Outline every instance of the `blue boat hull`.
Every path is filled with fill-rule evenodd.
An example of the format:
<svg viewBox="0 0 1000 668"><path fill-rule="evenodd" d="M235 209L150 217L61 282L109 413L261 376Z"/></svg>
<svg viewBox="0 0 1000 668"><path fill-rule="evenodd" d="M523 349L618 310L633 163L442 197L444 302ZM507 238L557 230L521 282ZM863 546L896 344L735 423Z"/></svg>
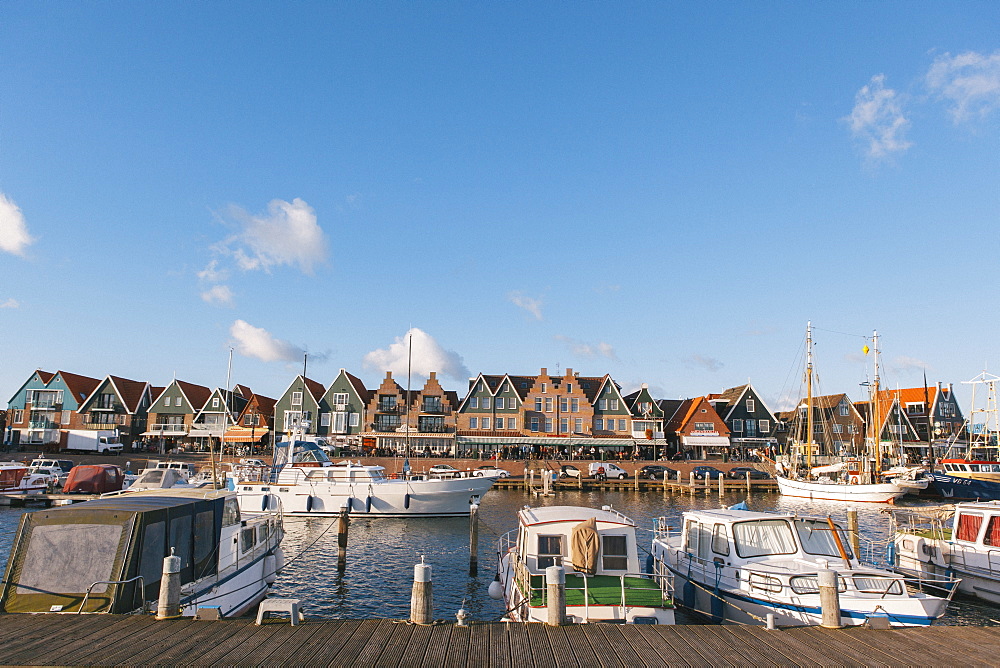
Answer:
<svg viewBox="0 0 1000 668"><path fill-rule="evenodd" d="M940 473L927 474L932 478L932 484L928 487L928 491L934 490L941 498L960 500L981 500L985 501L1000 500L1000 483L995 482L958 477Z"/></svg>

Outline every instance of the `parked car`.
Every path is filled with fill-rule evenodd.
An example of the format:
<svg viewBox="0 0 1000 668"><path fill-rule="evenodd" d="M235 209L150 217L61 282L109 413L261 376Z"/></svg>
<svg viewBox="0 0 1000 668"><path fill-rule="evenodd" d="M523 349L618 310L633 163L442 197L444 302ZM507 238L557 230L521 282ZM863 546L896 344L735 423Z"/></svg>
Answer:
<svg viewBox="0 0 1000 668"><path fill-rule="evenodd" d="M432 475L444 478L450 478L463 477L464 473L453 466L446 464L439 464L432 467L427 472Z"/></svg>
<svg viewBox="0 0 1000 668"><path fill-rule="evenodd" d="M484 465L476 468L472 473L472 477L491 477L506 478L510 476L509 472L494 465Z"/></svg>
<svg viewBox="0 0 1000 668"><path fill-rule="evenodd" d="M576 466L572 465L562 465L559 474L559 478L565 479L570 478L581 478L581 472Z"/></svg>
<svg viewBox="0 0 1000 668"><path fill-rule="evenodd" d="M679 472L672 468L660 465L647 465L640 468L637 474L640 478L652 480L663 480L665 476L667 479L672 478L676 478Z"/></svg>
<svg viewBox="0 0 1000 668"><path fill-rule="evenodd" d="M748 478L755 479L769 479L771 478L770 474L752 467L734 467L727 472L726 477L733 479L744 479Z"/></svg>
<svg viewBox="0 0 1000 668"><path fill-rule="evenodd" d="M717 479L723 475L723 471L711 466L701 465L693 468L692 471L695 475L695 478L699 480L707 479Z"/></svg>
<svg viewBox="0 0 1000 668"><path fill-rule="evenodd" d="M627 472L611 462L593 462L589 464L588 473L590 477L596 477L599 473L600 469L604 469L604 475L608 478L624 479L630 476Z"/></svg>

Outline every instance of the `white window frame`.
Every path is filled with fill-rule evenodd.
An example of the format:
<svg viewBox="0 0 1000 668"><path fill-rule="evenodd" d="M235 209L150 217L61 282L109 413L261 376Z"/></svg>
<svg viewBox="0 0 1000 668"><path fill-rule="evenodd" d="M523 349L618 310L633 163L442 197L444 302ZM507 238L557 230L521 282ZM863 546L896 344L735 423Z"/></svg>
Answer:
<svg viewBox="0 0 1000 668"><path fill-rule="evenodd" d="M299 391L292 392L291 403L292 406L302 406L303 392Z"/></svg>

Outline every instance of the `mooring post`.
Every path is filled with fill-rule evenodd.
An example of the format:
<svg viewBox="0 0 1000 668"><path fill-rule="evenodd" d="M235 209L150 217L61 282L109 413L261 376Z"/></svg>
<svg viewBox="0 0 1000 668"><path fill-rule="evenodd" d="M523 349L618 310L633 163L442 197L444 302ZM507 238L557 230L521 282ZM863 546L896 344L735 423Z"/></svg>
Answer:
<svg viewBox="0 0 1000 668"><path fill-rule="evenodd" d="M725 490L724 475L720 473L718 480L718 494L721 499L724 495Z"/></svg>
<svg viewBox="0 0 1000 668"><path fill-rule="evenodd" d="M346 570L346 559L348 540L349 522L350 524L349 514L350 506L345 505L340 508L340 514L337 521L338 540L338 550L337 567L340 572Z"/></svg>
<svg viewBox="0 0 1000 668"><path fill-rule="evenodd" d="M432 576L431 566L424 563L422 555L420 563L414 566L414 579L411 597L411 611L410 622L414 624L429 625L433 623Z"/></svg>
<svg viewBox="0 0 1000 668"><path fill-rule="evenodd" d="M693 497L694 491L696 480L694 470L689 473L689 492Z"/></svg>
<svg viewBox="0 0 1000 668"><path fill-rule="evenodd" d="M163 559L160 587L156 619L161 620L176 618L180 616L180 601L181 585L180 580L181 558L174 555L174 548L171 546L171 555Z"/></svg>
<svg viewBox="0 0 1000 668"><path fill-rule="evenodd" d="M542 478L543 496L548 497L550 492L550 486L551 476L547 468L540 471Z"/></svg>
<svg viewBox="0 0 1000 668"><path fill-rule="evenodd" d="M856 559L860 559L860 542L859 535L858 514L858 510L847 510L847 524L850 543Z"/></svg>
<svg viewBox="0 0 1000 668"><path fill-rule="evenodd" d="M826 569L818 571L817 576L822 618L821 625L826 628L841 628L841 612L839 602L838 573L833 570Z"/></svg>
<svg viewBox="0 0 1000 668"><path fill-rule="evenodd" d="M748 497L750 496L751 492L751 477L749 473L748 472L745 479L746 485L746 492Z"/></svg>
<svg viewBox="0 0 1000 668"><path fill-rule="evenodd" d="M565 624L566 611L565 590L565 571L562 566L554 565L546 568L545 574L547 589L547 626L560 626Z"/></svg>
<svg viewBox="0 0 1000 668"><path fill-rule="evenodd" d="M478 572L478 513L479 505L473 502L470 506L470 550L469 575L473 577L477 576Z"/></svg>

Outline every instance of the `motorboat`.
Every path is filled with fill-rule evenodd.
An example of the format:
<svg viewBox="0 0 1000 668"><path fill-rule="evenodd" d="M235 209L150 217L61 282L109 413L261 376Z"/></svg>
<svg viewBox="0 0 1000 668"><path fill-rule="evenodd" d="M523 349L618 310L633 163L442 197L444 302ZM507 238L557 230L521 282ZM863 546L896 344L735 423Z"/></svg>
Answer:
<svg viewBox="0 0 1000 668"><path fill-rule="evenodd" d="M961 578L958 591L1000 605L1000 501L959 503L952 509L911 509L895 512L893 516L895 527L893 543L895 564L900 571L918 577L941 577L952 574Z"/></svg>
<svg viewBox="0 0 1000 668"><path fill-rule="evenodd" d="M281 509L287 516L329 516L341 514L342 509L374 516L437 517L468 516L472 505L477 504L498 478L493 476L463 478L427 475L387 476L384 467L367 465L351 461L333 462L319 445L308 441L278 442L275 449L274 467L269 475L261 476L258 466L233 467L227 478L227 484L238 492L241 511L249 513Z"/></svg>
<svg viewBox="0 0 1000 668"><path fill-rule="evenodd" d="M871 618L883 616L894 626L926 626L943 615L954 592L954 580L925 578L918 583L925 587L938 587L939 596L914 587L915 582L895 572L862 563L852 552L846 532L828 518L802 517L792 514L730 509L685 511L680 529L674 531L662 517L652 544L653 571L673 573L679 594L678 603L720 621L763 625L771 613L776 625L814 625L822 623L818 571L835 570L839 584L840 621L844 626L865 624Z"/></svg>
<svg viewBox="0 0 1000 668"><path fill-rule="evenodd" d="M11 551L0 595L0 611L7 613L140 613L156 606L165 556L180 557L181 615L192 616L201 608L213 608L224 617L241 616L264 598L284 562L280 544L284 534L281 513L269 513L246 519L241 515L235 491L194 489L161 489L136 492L23 514Z"/></svg>
<svg viewBox="0 0 1000 668"><path fill-rule="evenodd" d="M46 473L31 473L29 467L20 462L10 461L8 462L0 462L0 493L35 493L47 491L51 477Z"/></svg>
<svg viewBox="0 0 1000 668"><path fill-rule="evenodd" d="M518 512L519 526L499 539L497 579L491 587L491 595L505 599L508 619L515 621L545 621L547 617L546 598L546 568L556 565L565 568L565 597L567 618L572 623L612 622L621 623L674 624L672 576L667 572L657 576L640 570L635 522L609 506L598 509L570 506L526 507Z"/></svg>

